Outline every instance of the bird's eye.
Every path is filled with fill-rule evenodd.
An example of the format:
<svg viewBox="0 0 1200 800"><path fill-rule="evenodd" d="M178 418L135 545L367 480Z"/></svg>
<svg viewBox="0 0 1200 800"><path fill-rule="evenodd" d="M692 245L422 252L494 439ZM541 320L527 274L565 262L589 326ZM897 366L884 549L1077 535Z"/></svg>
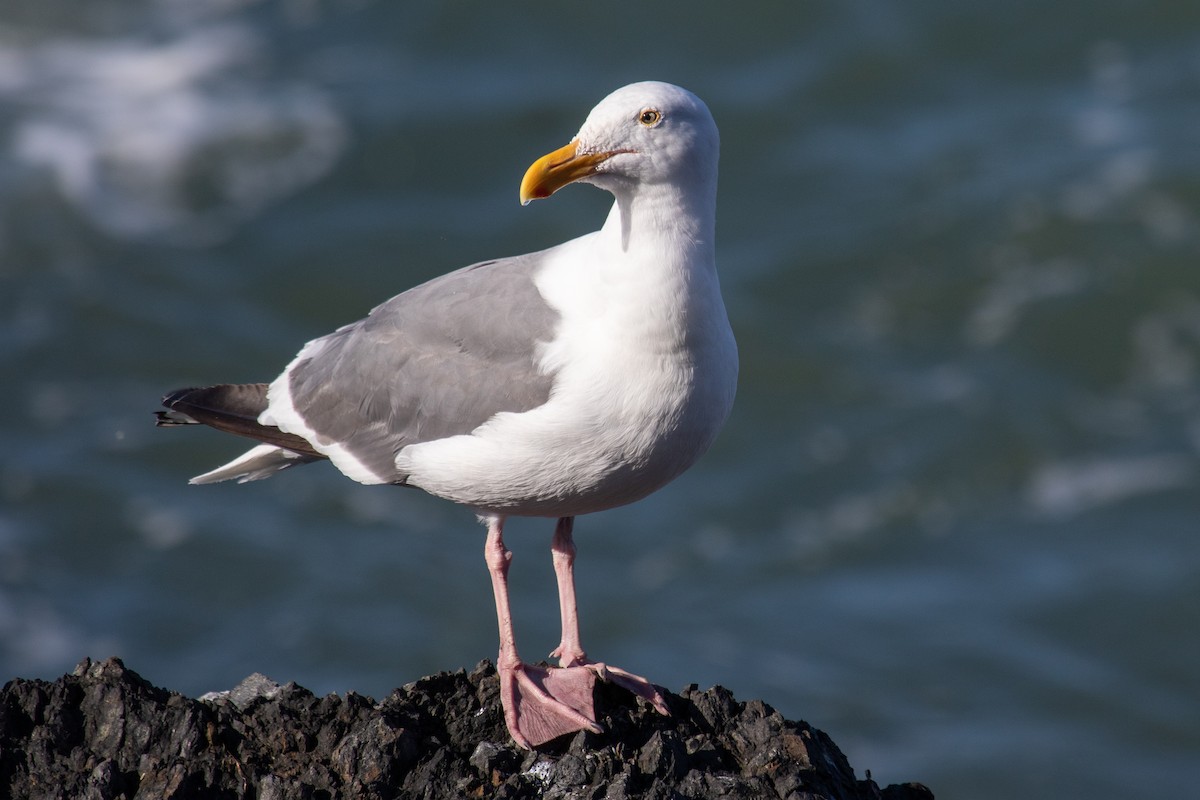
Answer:
<svg viewBox="0 0 1200 800"><path fill-rule="evenodd" d="M638 119L639 123L647 127L653 127L659 124L663 118L661 114L657 109L649 108L644 110L639 114Z"/></svg>

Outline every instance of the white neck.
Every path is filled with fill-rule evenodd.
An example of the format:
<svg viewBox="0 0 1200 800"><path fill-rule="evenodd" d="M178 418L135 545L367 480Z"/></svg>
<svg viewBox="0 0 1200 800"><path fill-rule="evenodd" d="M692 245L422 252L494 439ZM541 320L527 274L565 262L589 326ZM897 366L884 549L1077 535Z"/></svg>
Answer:
<svg viewBox="0 0 1200 800"><path fill-rule="evenodd" d="M715 186L693 191L682 191L680 187L671 184L641 185L635 193L624 187L610 187L616 199L602 230L604 237L619 237L619 248L627 252L632 248L652 248L682 256L687 261L703 260L712 265L715 236Z"/></svg>

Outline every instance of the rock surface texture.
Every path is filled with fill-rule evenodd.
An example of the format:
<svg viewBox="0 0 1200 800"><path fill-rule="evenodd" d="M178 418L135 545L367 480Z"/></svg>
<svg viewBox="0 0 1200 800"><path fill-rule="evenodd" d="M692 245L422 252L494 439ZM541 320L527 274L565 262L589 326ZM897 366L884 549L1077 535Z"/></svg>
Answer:
<svg viewBox="0 0 1200 800"><path fill-rule="evenodd" d="M196 798L280 800L298 798L550 798L582 800L618 800L622 798L743 798L923 800L934 796L919 783L880 787L870 780L858 780L841 752L826 735L802 722L790 722L761 701L739 702L723 687L664 694L673 716L666 718L639 704L623 689L597 684L596 710L605 734L578 733L529 753L514 747L503 725L495 668L485 661L471 672L441 673L398 689L380 703L356 694L319 697L294 684L281 685L256 674L230 691L193 699L153 686L114 658L103 662L83 661L73 673L55 681L11 680L0 693L0 798Z"/></svg>

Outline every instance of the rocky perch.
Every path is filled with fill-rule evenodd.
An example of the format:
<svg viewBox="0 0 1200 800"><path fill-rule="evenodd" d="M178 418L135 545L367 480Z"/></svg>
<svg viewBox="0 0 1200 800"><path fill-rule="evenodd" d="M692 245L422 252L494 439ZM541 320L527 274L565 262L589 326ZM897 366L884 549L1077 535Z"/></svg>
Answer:
<svg viewBox="0 0 1200 800"><path fill-rule="evenodd" d="M509 739L502 719L495 668L485 661L470 672L442 673L399 688L381 702L352 693L319 697L293 683L282 685L256 674L230 691L193 699L153 686L114 658L100 663L84 660L72 673L53 682L19 679L8 682L0 693L0 796L15 798L230 798L553 798L587 800L630 798L742 798L926 800L934 795L920 783L879 787L871 780L858 780L843 755L827 735L803 722L788 721L762 701L739 702L722 687L664 694L673 716L662 717L619 688L597 683L595 707L606 733L566 736L531 753L518 749Z"/></svg>

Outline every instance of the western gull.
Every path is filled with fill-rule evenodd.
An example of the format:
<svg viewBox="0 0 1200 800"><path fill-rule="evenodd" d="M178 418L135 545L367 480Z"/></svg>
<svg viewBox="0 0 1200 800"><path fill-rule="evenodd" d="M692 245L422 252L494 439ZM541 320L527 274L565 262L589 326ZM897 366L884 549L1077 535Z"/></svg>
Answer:
<svg viewBox="0 0 1200 800"><path fill-rule="evenodd" d="M645 678L587 658L580 641L573 575L573 517L626 504L653 493L687 469L707 450L725 421L735 396L738 356L719 286L713 251L719 134L707 106L691 92L665 82L639 82L616 90L595 107L571 142L532 163L519 188L523 205L573 182L588 182L613 194L616 200L601 229L540 252L478 263L431 280L388 300L363 319L307 343L274 382L181 389L164 396L159 425L202 424L260 441L240 458L190 480L192 484L263 479L293 465L326 459L347 476L362 483L412 486L471 508L487 528L485 552L494 590L500 637L497 665L505 721L514 740L527 749L578 729L598 732L591 692L597 676L625 687L666 715L664 698ZM502 538L508 516L557 518L552 544L563 632L551 669L524 663L515 645L506 581L511 555Z"/></svg>

